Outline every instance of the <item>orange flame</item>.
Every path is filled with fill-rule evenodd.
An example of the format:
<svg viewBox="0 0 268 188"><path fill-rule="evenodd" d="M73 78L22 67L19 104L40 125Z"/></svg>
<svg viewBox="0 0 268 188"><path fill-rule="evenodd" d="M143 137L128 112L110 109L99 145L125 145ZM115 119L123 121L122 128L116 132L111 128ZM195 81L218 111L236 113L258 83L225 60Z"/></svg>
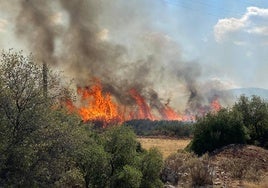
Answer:
<svg viewBox="0 0 268 188"><path fill-rule="evenodd" d="M84 122L93 121L100 121L104 124L102 125L105 126L110 123L117 123L122 121L122 118L119 116L118 109L117 105L113 102L110 94L108 93L103 93L101 84L98 81L96 84L91 87L86 87L84 88L78 87L77 92L80 97L81 97L81 102L84 104L80 107L76 107L72 102L68 101L67 101L66 105L68 110L71 111L76 111Z"/></svg>
<svg viewBox="0 0 268 188"><path fill-rule="evenodd" d="M178 113L167 104L163 105L163 107L157 109L161 117L154 116L150 107L146 102L145 98L135 89L129 90L129 94L134 100L136 104L136 108L128 106L120 106L112 100L111 94L107 92L103 92L101 83L97 80L95 84L90 87L78 87L77 91L79 102L78 100L78 104L74 104L71 100L65 99L64 103L67 109L71 113L77 113L81 118L84 122L101 122L102 127L105 127L110 124L114 124L121 123L124 121L134 119L143 119L158 120L162 119L167 120L190 121L194 121L196 116L190 113L180 114ZM219 101L217 96L211 101L210 106L201 106L199 110L201 110L201 114L205 115L208 111L217 112L221 109L221 105Z"/></svg>
<svg viewBox="0 0 268 188"><path fill-rule="evenodd" d="M136 117L134 118L139 119L148 119L153 120L154 118L151 112L151 110L147 103L146 103L144 99L135 89L131 89L129 92L130 94L135 100L137 104L139 109L138 108L138 113L136 113Z"/></svg>
<svg viewBox="0 0 268 188"><path fill-rule="evenodd" d="M164 108L160 109L160 114L161 114L163 119L168 120L179 120L179 121L183 120L182 116L181 116L174 111L170 106L166 105Z"/></svg>
<svg viewBox="0 0 268 188"><path fill-rule="evenodd" d="M222 107L219 101L218 97L213 97L215 98L211 101L210 105L210 109L211 107L212 112L218 112Z"/></svg>

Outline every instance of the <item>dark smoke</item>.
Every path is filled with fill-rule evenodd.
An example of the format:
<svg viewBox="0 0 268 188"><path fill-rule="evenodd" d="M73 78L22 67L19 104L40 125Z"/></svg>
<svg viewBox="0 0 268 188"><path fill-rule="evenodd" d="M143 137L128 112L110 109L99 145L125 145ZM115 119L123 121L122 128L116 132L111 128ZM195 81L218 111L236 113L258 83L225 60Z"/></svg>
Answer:
<svg viewBox="0 0 268 188"><path fill-rule="evenodd" d="M154 13L151 13L149 7L154 11L154 5L161 4L162 1L157 1L149 0L145 2L140 0L134 1L117 0L116 2L105 0L60 0L56 1L48 0L19 0L20 10L16 22L16 34L27 41L32 51L40 60L43 64L44 61L52 66L63 68L66 74L75 79L77 86L86 86L92 84L92 80L99 79L103 85L104 90L109 92L115 97L117 101L124 105L132 105L136 101L129 95L129 91L134 88L139 93L150 103L151 107L159 110L164 109L171 97L171 93L185 93L185 96L181 99L170 100L179 108L183 105L180 100L186 101L186 110L192 113L198 113L197 110L203 107L209 100L206 95L201 81L202 73L201 66L195 62L186 62L182 60L180 46L166 35L160 32L155 32L151 22L155 19L155 15L161 15L162 10L156 8ZM63 12L66 17L62 25L54 23L52 17L58 11ZM106 30L111 31L116 40L108 40L99 36ZM210 88L216 90L222 86L218 86ZM160 16L156 19L166 19ZM171 92L166 94L166 90Z"/></svg>
<svg viewBox="0 0 268 188"><path fill-rule="evenodd" d="M31 49L34 53L42 61L46 61L52 64L56 62L53 57L54 49L54 43L56 35L56 29L51 20L51 17L53 13L51 10L50 4L48 1L38 0L21 0L20 3L21 9L17 17L16 32L18 36L24 38L30 45Z"/></svg>

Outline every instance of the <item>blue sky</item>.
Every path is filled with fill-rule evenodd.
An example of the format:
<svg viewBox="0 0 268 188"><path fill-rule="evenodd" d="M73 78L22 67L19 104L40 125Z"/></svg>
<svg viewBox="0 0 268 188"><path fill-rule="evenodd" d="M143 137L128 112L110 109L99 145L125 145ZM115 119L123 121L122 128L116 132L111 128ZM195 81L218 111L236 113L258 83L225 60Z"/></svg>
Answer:
<svg viewBox="0 0 268 188"><path fill-rule="evenodd" d="M202 69L202 74L199 79L206 80L215 80L221 82L230 88L241 87L258 87L268 89L268 81L267 77L268 69L268 1L264 0L158 0L143 0L131 1L117 0L112 4L107 1L103 0L104 4L104 10L99 17L99 25L103 30L100 32L104 40L107 40L121 44L132 50L136 46L140 47L133 54L129 53L132 57L143 54L145 44L137 41L141 35L147 39L172 41L173 46L180 54L180 58L184 61L197 62ZM18 6L12 6L8 5L7 1L0 0L0 49L7 49L9 48L22 49L26 51L31 51L25 41L20 39L14 32L14 23L16 19L16 13L19 9ZM64 26L66 19L64 13L59 9L55 8L56 22ZM167 50L166 54L175 53L172 48L171 52ZM155 49L150 51L150 53L155 53ZM15 3L21 0L14 0Z"/></svg>
<svg viewBox="0 0 268 188"><path fill-rule="evenodd" d="M173 22L177 28L169 31L170 35L176 39L183 47L187 59L197 59L203 65L215 70L215 75L211 74L211 76L223 80L233 82L234 87L268 87L267 79L268 67L268 56L266 52L268 48L267 41L268 30L266 30L268 26L268 20L267 13L261 13L267 11L268 5L268 1L250 0L209 0L205 1L197 0L186 1L178 0L164 0L171 14L174 18ZM236 29L233 29L239 24L246 25ZM248 16L247 20L242 20L247 14Z"/></svg>

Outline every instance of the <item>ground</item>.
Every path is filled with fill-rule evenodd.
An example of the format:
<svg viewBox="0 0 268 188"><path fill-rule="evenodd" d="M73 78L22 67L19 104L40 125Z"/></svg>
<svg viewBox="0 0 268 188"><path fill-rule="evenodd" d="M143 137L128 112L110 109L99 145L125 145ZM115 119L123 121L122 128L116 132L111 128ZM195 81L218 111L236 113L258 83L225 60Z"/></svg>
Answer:
<svg viewBox="0 0 268 188"><path fill-rule="evenodd" d="M178 150L183 149L189 144L191 140L189 139L183 139L165 138L158 138L160 137L155 138L151 137L149 138L143 137L139 137L138 140L141 143L142 147L148 150L150 148L155 147L159 149L163 155L163 157L164 159L168 157L171 154L178 151Z"/></svg>
<svg viewBox="0 0 268 188"><path fill-rule="evenodd" d="M268 150L258 147L250 145L230 145L218 150L217 150L210 154L211 165L212 165L214 170L213 181L214 184L213 187L235 187L258 188L268 188ZM183 149L188 145L191 140L189 139L183 139L161 138L147 138L141 137L137 139L140 141L143 148L148 149L152 147L157 147L162 153L165 160L171 153L176 152L181 149Z"/></svg>

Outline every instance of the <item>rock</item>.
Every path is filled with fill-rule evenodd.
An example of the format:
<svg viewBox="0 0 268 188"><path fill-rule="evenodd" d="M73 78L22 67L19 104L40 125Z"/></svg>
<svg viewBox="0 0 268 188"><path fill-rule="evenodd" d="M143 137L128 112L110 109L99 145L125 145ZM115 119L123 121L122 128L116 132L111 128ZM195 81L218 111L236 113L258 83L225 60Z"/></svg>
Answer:
<svg viewBox="0 0 268 188"><path fill-rule="evenodd" d="M220 181L216 181L212 184L217 185L221 185L221 182Z"/></svg>

